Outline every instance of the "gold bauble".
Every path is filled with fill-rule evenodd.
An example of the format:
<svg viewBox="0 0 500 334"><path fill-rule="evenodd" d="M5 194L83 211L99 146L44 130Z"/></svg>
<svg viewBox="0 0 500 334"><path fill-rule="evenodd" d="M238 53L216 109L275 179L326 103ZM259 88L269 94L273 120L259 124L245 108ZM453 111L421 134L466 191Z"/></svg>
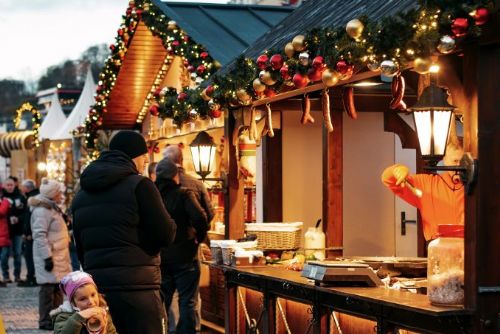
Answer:
<svg viewBox="0 0 500 334"><path fill-rule="evenodd" d="M294 47L291 42L290 42L286 44L285 47L284 51L287 57L290 58L294 56L295 51Z"/></svg>
<svg viewBox="0 0 500 334"><path fill-rule="evenodd" d="M257 92L264 92L266 88L266 85L261 82L257 77L253 82L253 87L256 93Z"/></svg>
<svg viewBox="0 0 500 334"><path fill-rule="evenodd" d="M322 81L327 87L331 87L337 84L339 80L340 75L338 72L330 70L331 69L327 69L323 71L322 76Z"/></svg>
<svg viewBox="0 0 500 334"><path fill-rule="evenodd" d="M167 29L170 30L175 30L177 28L177 24L176 21L170 20L172 21L168 21L167 25Z"/></svg>
<svg viewBox="0 0 500 334"><path fill-rule="evenodd" d="M273 85L277 82L276 81L272 76L271 72L263 70L259 74L259 80L266 85L272 86Z"/></svg>
<svg viewBox="0 0 500 334"><path fill-rule="evenodd" d="M249 100L251 100L251 96L247 93L245 89L239 89L238 91L237 89L236 95L240 101L245 102Z"/></svg>
<svg viewBox="0 0 500 334"><path fill-rule="evenodd" d="M200 95L204 101L208 101L212 100L212 98L206 94L206 89L203 89L201 93L200 94Z"/></svg>
<svg viewBox="0 0 500 334"><path fill-rule="evenodd" d="M303 35L298 35L294 37L292 41L292 45L294 49L294 50L299 52L304 50L305 48L304 42L305 38L305 36Z"/></svg>
<svg viewBox="0 0 500 334"><path fill-rule="evenodd" d="M416 58L414 61L414 71L415 71L420 74L425 74L429 73L430 68L432 64L432 60L429 58Z"/></svg>
<svg viewBox="0 0 500 334"><path fill-rule="evenodd" d="M350 21L349 21L346 26L346 31L349 36L357 41L361 36L364 28L364 24L359 20L358 19L354 19Z"/></svg>

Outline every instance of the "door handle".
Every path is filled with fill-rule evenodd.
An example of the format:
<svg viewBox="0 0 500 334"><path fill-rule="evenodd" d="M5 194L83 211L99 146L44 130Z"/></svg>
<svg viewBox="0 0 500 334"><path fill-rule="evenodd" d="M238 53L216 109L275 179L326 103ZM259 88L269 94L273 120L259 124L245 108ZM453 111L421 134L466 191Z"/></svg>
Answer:
<svg viewBox="0 0 500 334"><path fill-rule="evenodd" d="M402 211L401 214L401 235L406 235L406 224L411 223L411 224L415 224L417 223L416 220L406 220L406 215L404 211Z"/></svg>

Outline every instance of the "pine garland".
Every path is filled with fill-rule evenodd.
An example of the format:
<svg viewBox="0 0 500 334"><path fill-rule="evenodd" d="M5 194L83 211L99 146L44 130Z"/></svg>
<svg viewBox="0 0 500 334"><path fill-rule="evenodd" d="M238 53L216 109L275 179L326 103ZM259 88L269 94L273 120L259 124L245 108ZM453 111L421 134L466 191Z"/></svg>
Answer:
<svg viewBox="0 0 500 334"><path fill-rule="evenodd" d="M35 148L39 147L40 143L39 136L39 129L41 125L41 115L39 111L33 106L27 102L21 105L16 111L16 115L14 119L14 125L16 129L19 128L22 118L22 114L25 112L30 112L32 115L32 128L34 140L33 138L34 149Z"/></svg>

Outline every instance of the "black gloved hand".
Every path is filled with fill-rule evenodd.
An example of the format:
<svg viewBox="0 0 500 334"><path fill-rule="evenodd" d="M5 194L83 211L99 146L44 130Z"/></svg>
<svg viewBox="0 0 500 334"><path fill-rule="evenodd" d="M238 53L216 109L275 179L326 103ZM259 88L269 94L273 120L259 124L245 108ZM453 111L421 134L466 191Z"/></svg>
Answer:
<svg viewBox="0 0 500 334"><path fill-rule="evenodd" d="M49 257L49 258L44 259L45 264L44 265L45 270L49 272L51 272L53 270L54 264L52 258L53 257Z"/></svg>

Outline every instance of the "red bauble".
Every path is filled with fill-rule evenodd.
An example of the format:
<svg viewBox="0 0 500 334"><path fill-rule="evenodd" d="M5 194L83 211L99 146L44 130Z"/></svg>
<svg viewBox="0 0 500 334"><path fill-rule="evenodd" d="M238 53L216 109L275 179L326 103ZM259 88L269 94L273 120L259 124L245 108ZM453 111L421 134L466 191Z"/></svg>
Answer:
<svg viewBox="0 0 500 334"><path fill-rule="evenodd" d="M210 117L215 118L219 118L221 115L221 110L219 109L215 110L209 110L209 113Z"/></svg>
<svg viewBox="0 0 500 334"><path fill-rule="evenodd" d="M103 113L107 113L108 112L107 108L103 108L102 111Z"/></svg>
<svg viewBox="0 0 500 334"><path fill-rule="evenodd" d="M159 113L158 106L157 104L154 104L150 106L149 112L154 116L158 116Z"/></svg>
<svg viewBox="0 0 500 334"><path fill-rule="evenodd" d="M305 76L299 73L296 73L293 77L293 82L296 88L301 88L305 87L308 83L309 80L308 80L307 76Z"/></svg>
<svg viewBox="0 0 500 334"><path fill-rule="evenodd" d="M212 96L214 92L214 87L212 85L208 85L205 90L207 95L210 96Z"/></svg>
<svg viewBox="0 0 500 334"><path fill-rule="evenodd" d="M201 73L205 72L206 69L204 65L199 65L196 70L198 73L199 74L203 74Z"/></svg>
<svg viewBox="0 0 500 334"><path fill-rule="evenodd" d="M138 17L141 17L143 11L141 10L143 9L136 9L136 13Z"/></svg>
<svg viewBox="0 0 500 334"><path fill-rule="evenodd" d="M186 58L183 62L183 63L185 67L189 66L189 62Z"/></svg>
<svg viewBox="0 0 500 334"><path fill-rule="evenodd" d="M283 64L283 59L281 55L277 54L274 54L270 59L270 63L273 70L278 70L282 68Z"/></svg>
<svg viewBox="0 0 500 334"><path fill-rule="evenodd" d="M479 8L475 10L474 10L471 15L475 21L476 26L477 25L481 25L485 24L488 20L489 13L488 9L484 8Z"/></svg>
<svg viewBox="0 0 500 334"><path fill-rule="evenodd" d="M116 47L114 44L111 44L109 47L111 51L114 51Z"/></svg>
<svg viewBox="0 0 500 334"><path fill-rule="evenodd" d="M195 71L195 67L192 65L188 65L187 68L188 71L192 73L193 72Z"/></svg>
<svg viewBox="0 0 500 334"><path fill-rule="evenodd" d="M275 90L270 88L266 88L268 89L265 89L264 94L266 97L273 97L277 95L275 94L277 94Z"/></svg>
<svg viewBox="0 0 500 334"><path fill-rule="evenodd" d="M203 60L204 59L207 58L209 54L207 54L209 53L205 51L201 53L200 56Z"/></svg>
<svg viewBox="0 0 500 334"><path fill-rule="evenodd" d="M118 29L117 33L118 33L119 36L123 36L124 31L122 30L124 29Z"/></svg>
<svg viewBox="0 0 500 334"><path fill-rule="evenodd" d="M343 75L348 74L350 71L352 74L353 69L353 65L348 64L346 61L342 60L341 60L337 62L335 68L336 71Z"/></svg>
<svg viewBox="0 0 500 334"><path fill-rule="evenodd" d="M179 101L183 101L187 99L188 95L186 93L182 92L178 94L177 98Z"/></svg>
<svg viewBox="0 0 500 334"><path fill-rule="evenodd" d="M311 68L308 71L308 77L310 81L315 82L320 81L322 77L322 73L319 69Z"/></svg>
<svg viewBox="0 0 500 334"><path fill-rule="evenodd" d="M157 98L160 96L162 89L161 87L160 87L156 89L154 93L154 96Z"/></svg>
<svg viewBox="0 0 500 334"><path fill-rule="evenodd" d="M290 75L288 66L289 65L285 64L281 67L280 72L280 73L283 79L286 80L290 79Z"/></svg>
<svg viewBox="0 0 500 334"><path fill-rule="evenodd" d="M180 42L178 40L174 40L172 43L172 46L176 47L180 45Z"/></svg>
<svg viewBox="0 0 500 334"><path fill-rule="evenodd" d="M317 56L313 59L312 64L313 68L318 69L324 67L324 58L321 56Z"/></svg>
<svg viewBox="0 0 500 334"><path fill-rule="evenodd" d="M270 58L266 55L260 55L257 59L256 63L258 67L262 70L266 69L269 59Z"/></svg>
<svg viewBox="0 0 500 334"><path fill-rule="evenodd" d="M184 37L183 35L183 40L186 42L190 41L189 40L189 36L185 35Z"/></svg>
<svg viewBox="0 0 500 334"><path fill-rule="evenodd" d="M456 18L455 20L454 18L452 25L451 24L451 29L453 33L456 37L460 37L466 35L469 24L467 18Z"/></svg>

